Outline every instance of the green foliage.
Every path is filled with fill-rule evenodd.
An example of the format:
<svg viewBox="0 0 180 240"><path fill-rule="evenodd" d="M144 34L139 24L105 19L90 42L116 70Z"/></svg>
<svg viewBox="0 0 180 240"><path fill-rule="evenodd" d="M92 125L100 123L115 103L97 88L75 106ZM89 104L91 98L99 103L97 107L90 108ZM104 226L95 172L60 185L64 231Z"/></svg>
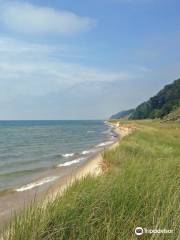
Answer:
<svg viewBox="0 0 180 240"><path fill-rule="evenodd" d="M169 113L179 107L180 107L180 79L179 79L170 84L165 86L158 94L151 98L146 102L145 102L138 106L132 114L131 113L130 119L137 119L156 118L162 118Z"/></svg>
<svg viewBox="0 0 180 240"><path fill-rule="evenodd" d="M163 121L179 121L180 123L180 107L175 110L171 112L163 118Z"/></svg>
<svg viewBox="0 0 180 240"><path fill-rule="evenodd" d="M76 182L72 187L68 189L63 197L59 196L53 202L49 202L46 206L32 204L22 215L16 217L6 231L5 240L111 240L131 240L136 239L134 232L135 227L139 226L151 229L172 229L174 234L146 234L140 239L161 240L176 240L180 239L179 227L180 225L180 206L179 202L180 196L180 181L178 177L180 170L180 129L177 123L167 123L161 124L157 121L139 121L137 123L139 130L131 135L124 138L116 149L104 152L103 156L111 170L98 178L88 177L81 181Z"/></svg>
<svg viewBox="0 0 180 240"><path fill-rule="evenodd" d="M120 119L126 117L128 117L133 113L134 109L132 109L128 110L122 111L114 115L112 115L110 119Z"/></svg>

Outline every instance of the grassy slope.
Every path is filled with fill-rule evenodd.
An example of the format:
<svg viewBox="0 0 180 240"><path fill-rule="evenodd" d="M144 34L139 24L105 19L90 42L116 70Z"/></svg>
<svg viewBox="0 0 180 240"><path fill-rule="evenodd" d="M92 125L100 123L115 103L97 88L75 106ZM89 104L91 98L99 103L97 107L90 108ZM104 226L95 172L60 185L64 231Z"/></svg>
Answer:
<svg viewBox="0 0 180 240"><path fill-rule="evenodd" d="M135 239L134 230L135 226L140 226L150 228L173 229L175 234L165 235L147 235L140 239L180 239L178 231L178 226L180 226L180 206L179 202L180 196L179 192L180 186L180 182L178 178L180 171L180 129L178 123L164 123L160 125L159 122L142 121L144 122L135 122L140 126L140 130L124 138L119 147L115 150L105 152L104 157L107 162L110 166L110 171L97 179L89 177L84 180L73 185L66 193L64 197L58 198L52 203L48 205L46 210L34 206L24 213L22 217L16 219L15 223L11 226L11 235L5 239L21 240L50 239L69 239L74 240L81 239L85 240L89 239L94 240L112 240L117 239L128 240Z"/></svg>
<svg viewBox="0 0 180 240"><path fill-rule="evenodd" d="M175 110L176 111L171 112L163 118L163 121L173 121L171 120L175 121L179 121L180 123L180 107Z"/></svg>

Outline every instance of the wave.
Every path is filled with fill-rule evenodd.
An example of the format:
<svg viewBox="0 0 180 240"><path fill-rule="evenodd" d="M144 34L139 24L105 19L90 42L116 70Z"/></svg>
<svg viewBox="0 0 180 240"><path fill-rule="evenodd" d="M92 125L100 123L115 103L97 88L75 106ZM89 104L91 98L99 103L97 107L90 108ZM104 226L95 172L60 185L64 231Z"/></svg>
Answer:
<svg viewBox="0 0 180 240"><path fill-rule="evenodd" d="M108 142L104 142L97 145L97 147L103 147L111 144L115 142L113 141L106 141Z"/></svg>
<svg viewBox="0 0 180 240"><path fill-rule="evenodd" d="M58 167L64 167L72 165L78 163L83 160L85 160L85 158L77 158L77 159L63 163L58 165Z"/></svg>
<svg viewBox="0 0 180 240"><path fill-rule="evenodd" d="M67 154L62 154L62 156L66 158L73 157L74 155L74 153L65 153Z"/></svg>
<svg viewBox="0 0 180 240"><path fill-rule="evenodd" d="M47 177L35 182L28 184L16 189L17 192L21 192L26 191L31 189L42 185L46 183L54 181L58 178L59 178L58 176L54 176L52 177Z"/></svg>
<svg viewBox="0 0 180 240"><path fill-rule="evenodd" d="M81 154L84 155L88 154L89 153L93 151L88 150L90 151L85 150L84 152L83 150Z"/></svg>
<svg viewBox="0 0 180 240"><path fill-rule="evenodd" d="M86 132L88 133L92 133L97 132L93 130L89 130L89 131Z"/></svg>

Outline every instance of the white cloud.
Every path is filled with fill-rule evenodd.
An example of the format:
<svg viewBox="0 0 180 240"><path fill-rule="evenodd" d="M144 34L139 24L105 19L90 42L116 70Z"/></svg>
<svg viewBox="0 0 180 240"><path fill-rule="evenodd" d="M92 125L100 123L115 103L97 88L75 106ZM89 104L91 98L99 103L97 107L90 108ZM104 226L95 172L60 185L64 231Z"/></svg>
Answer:
<svg viewBox="0 0 180 240"><path fill-rule="evenodd" d="M82 84L88 82L109 82L125 80L133 77L128 72L120 71L117 72L85 66L79 63L70 63L61 59L61 53L68 54L68 46L56 46L36 44L5 38L0 38L0 52L1 56L0 61L0 102L22 94L33 95L44 95L58 91L63 89L67 89L79 84ZM56 56L52 57L55 52ZM69 51L71 51L71 47L69 47Z"/></svg>
<svg viewBox="0 0 180 240"><path fill-rule="evenodd" d="M83 31L86 31L92 28L95 24L95 20L87 17L83 17L69 11L54 10L53 8L36 6L28 3L9 2L4 4L1 10L1 21L4 26L10 30L16 32L24 34L43 35L51 34L62 35L69 35Z"/></svg>
<svg viewBox="0 0 180 240"><path fill-rule="evenodd" d="M33 54L49 54L54 52L58 52L65 53L71 51L73 52L74 50L75 49L71 46L65 44L61 44L55 45L56 44L50 45L49 45L41 43L35 43L31 42L21 41L8 37L1 37L0 35L0 54L5 54L9 53L12 56L14 53L16 57L18 53L19 54L28 54L29 57L30 56Z"/></svg>

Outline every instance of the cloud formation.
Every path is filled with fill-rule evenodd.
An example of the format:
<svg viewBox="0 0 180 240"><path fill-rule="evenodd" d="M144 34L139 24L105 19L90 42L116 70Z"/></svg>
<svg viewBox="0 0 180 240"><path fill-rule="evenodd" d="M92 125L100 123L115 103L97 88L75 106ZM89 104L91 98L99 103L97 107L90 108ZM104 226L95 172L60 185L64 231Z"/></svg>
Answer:
<svg viewBox="0 0 180 240"><path fill-rule="evenodd" d="M72 55L71 47L58 45L48 45L34 44L27 42L19 41L8 38L4 38L0 37L0 56L1 54L0 63L0 101L5 101L19 95L31 95L40 96L59 91L60 90L72 88L77 85L89 82L93 83L102 82L109 82L126 80L132 77L129 73L122 71L115 72L97 68L84 66L83 64L77 63L72 63L61 60L61 54L68 54L70 50ZM59 55L58 60L53 54Z"/></svg>
<svg viewBox="0 0 180 240"><path fill-rule="evenodd" d="M52 9L54 8L36 6L28 3L13 2L15 3L10 2L3 4L3 6L0 13L1 17L1 22L5 27L11 31L23 34L34 35L51 35L49 34L58 35L71 35L79 32L86 31L92 28L95 24L95 20L87 17L83 17L69 11L63 11Z"/></svg>

